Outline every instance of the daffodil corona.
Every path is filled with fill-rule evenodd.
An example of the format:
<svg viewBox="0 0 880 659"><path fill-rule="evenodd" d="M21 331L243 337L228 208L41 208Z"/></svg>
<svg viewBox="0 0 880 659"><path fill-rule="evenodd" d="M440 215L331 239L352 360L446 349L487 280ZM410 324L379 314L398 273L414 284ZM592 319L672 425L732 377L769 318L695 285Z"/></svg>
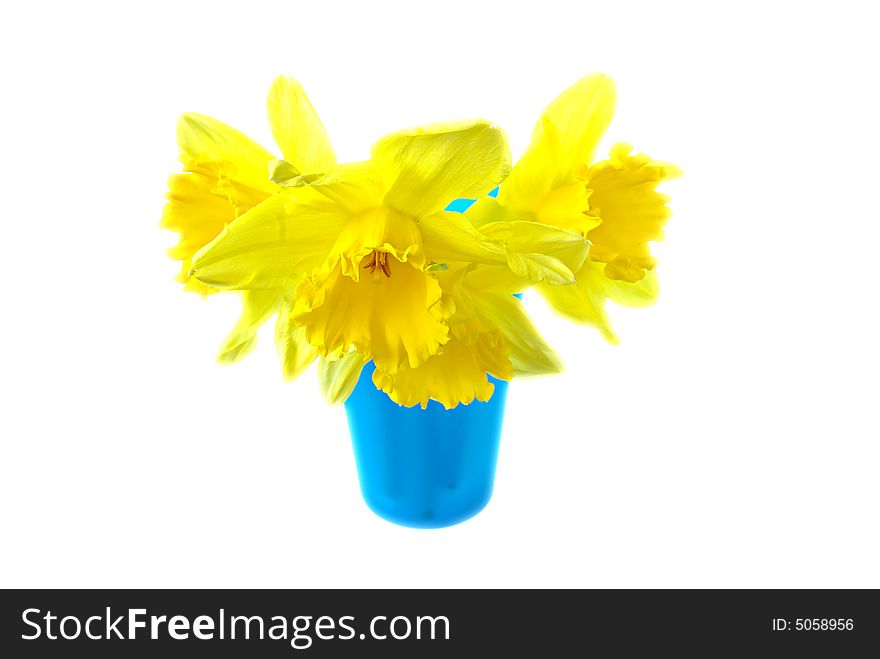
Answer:
<svg viewBox="0 0 880 659"><path fill-rule="evenodd" d="M607 298L624 305L644 306L656 299L658 288L654 270L656 263L651 255L648 242L662 239L662 228L671 213L666 206L667 198L656 190L658 183L680 175L678 167L640 155L630 155L631 147L623 143L614 145L608 160L594 162L593 157L599 142L612 117L615 103L615 87L611 78L594 74L582 79L565 91L546 108L534 129L530 145L501 186L497 199L487 198L474 205L467 214L476 226L502 218L525 218L578 232L590 242L589 256L576 274L576 284L569 287L536 286L554 309L572 320L597 327L611 342L616 342L604 306Z"/></svg>

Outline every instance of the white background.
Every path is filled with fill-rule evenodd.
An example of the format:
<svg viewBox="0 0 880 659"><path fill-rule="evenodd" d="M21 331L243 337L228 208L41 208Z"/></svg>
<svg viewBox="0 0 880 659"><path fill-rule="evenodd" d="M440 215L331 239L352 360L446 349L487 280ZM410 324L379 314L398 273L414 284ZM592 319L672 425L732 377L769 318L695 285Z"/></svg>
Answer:
<svg viewBox="0 0 880 659"><path fill-rule="evenodd" d="M404 587L845 587L880 586L877 258L880 235L876 24L864 3L716 3L506 2L380 3L6 3L2 10L0 136L2 314L2 455L0 459L0 586ZM211 114L273 147L262 103L276 74L298 76L311 96L343 161L365 158L372 141L391 129L478 114L506 128L515 157L522 152L540 110L569 84L590 71L607 72L619 82L619 108L604 145L624 139L650 155L680 164L687 177L667 186L675 213L658 253L663 294L654 309L610 312L623 345L610 347L594 332L557 319L533 295L526 303L567 364L566 374L512 385L494 500L476 519L447 530L419 531L392 526L370 513L360 499L343 410L323 404L312 372L284 386L268 331L255 354L236 367L219 367L213 356L239 310L233 294L205 301L181 292L172 279L178 266L163 254L176 237L158 228L167 175L177 170L174 119L185 110Z"/></svg>

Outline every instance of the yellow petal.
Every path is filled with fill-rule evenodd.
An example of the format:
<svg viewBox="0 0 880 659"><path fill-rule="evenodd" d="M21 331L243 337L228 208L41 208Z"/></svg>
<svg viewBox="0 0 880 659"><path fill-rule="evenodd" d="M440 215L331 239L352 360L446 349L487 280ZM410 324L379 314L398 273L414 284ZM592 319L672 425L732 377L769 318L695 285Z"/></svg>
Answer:
<svg viewBox="0 0 880 659"><path fill-rule="evenodd" d="M516 221L514 222L495 222L484 225L481 229L482 233L504 245L508 251L516 254L526 260L526 268L522 275L534 283L541 282L564 284L572 283L574 279L573 273L579 269L587 256L589 246L583 236L576 232L537 222Z"/></svg>
<svg viewBox="0 0 880 659"><path fill-rule="evenodd" d="M526 212L502 206L495 197L486 196L479 199L466 210L464 215L473 226L478 229L487 224L494 222L504 221L533 220L535 216L533 212Z"/></svg>
<svg viewBox="0 0 880 659"><path fill-rule="evenodd" d="M630 282L606 277L604 284L606 294L612 301L623 306L638 308L650 306L657 298L659 294L659 285L656 270L646 270L643 278L635 282Z"/></svg>
<svg viewBox="0 0 880 659"><path fill-rule="evenodd" d="M500 380L510 381L515 372L509 352L511 347L506 342L502 332L495 330L481 331L476 340L471 346L477 362L490 375ZM454 327L453 334L461 339L464 331Z"/></svg>
<svg viewBox="0 0 880 659"><path fill-rule="evenodd" d="M282 152L284 160L303 173L320 173L328 171L335 163L336 159L326 131L315 110L299 82L291 77L279 76L273 83L269 91L267 105L269 120L274 137Z"/></svg>
<svg viewBox="0 0 880 659"><path fill-rule="evenodd" d="M279 314L275 329L275 337L276 349L282 365L282 374L285 381L293 381L307 369L318 356L318 350L312 346L306 341L304 328L296 324L290 316L291 306L285 301Z"/></svg>
<svg viewBox="0 0 880 659"><path fill-rule="evenodd" d="M509 295L520 293L533 286L535 282L516 274L508 267L479 265L467 274L468 286L474 290L489 293L502 293Z"/></svg>
<svg viewBox="0 0 880 659"><path fill-rule="evenodd" d="M448 329L444 321L453 312L447 305L441 304L442 290L434 277L388 255L384 263L388 272L377 266L363 272L357 281L343 274L339 261L331 268L303 278L296 290L297 303L293 313L294 319L305 327L307 340L319 349L324 357L334 358L353 350L375 361L377 367L393 374L403 362L415 367L437 351L447 341Z"/></svg>
<svg viewBox="0 0 880 659"><path fill-rule="evenodd" d="M281 302L282 292L275 290L256 290L241 292L242 311L238 320L232 331L225 340L218 356L218 361L231 364L239 360L247 354L255 347L257 339L257 330L271 315L277 312Z"/></svg>
<svg viewBox="0 0 880 659"><path fill-rule="evenodd" d="M617 339L612 330L604 308L606 296L604 285L605 279L602 265L587 259L576 275L576 283L565 286L552 286L543 284L536 287L554 310L570 320L597 328L610 343L617 343Z"/></svg>
<svg viewBox="0 0 880 659"><path fill-rule="evenodd" d="M507 263L507 252L501 245L473 227L467 218L460 213L448 212L439 212L421 218L418 224L426 256L430 262L443 263L451 261L503 265Z"/></svg>
<svg viewBox="0 0 880 659"><path fill-rule="evenodd" d="M350 352L336 360L330 361L323 359L319 360L318 373L320 386L323 394L328 402L332 404L341 404L349 397L356 385L366 361L363 356L355 352Z"/></svg>
<svg viewBox="0 0 880 659"><path fill-rule="evenodd" d="M601 224L587 234L592 244L590 259L606 263L605 275L611 279L635 282L642 278L647 270L653 269L655 262L650 253L649 241L661 240L663 236L662 228L672 213L666 205L668 197L656 191L658 183L681 174L675 166L653 160L642 154L630 156L631 146L617 143L612 149L610 158L589 168L587 185L593 190L590 198L591 210L601 218Z"/></svg>
<svg viewBox="0 0 880 659"><path fill-rule="evenodd" d="M268 179L268 163L275 159L273 155L241 132L215 119L195 113L186 113L179 118L177 129L177 134L181 160L188 169L207 168L217 175L220 187L226 186L237 187L240 194L249 194L253 191L262 191L264 197L274 192L278 188Z"/></svg>
<svg viewBox="0 0 880 659"><path fill-rule="evenodd" d="M274 160L269 162L269 179L278 185L290 187L305 184L305 178L301 171L285 160Z"/></svg>
<svg viewBox="0 0 880 659"><path fill-rule="evenodd" d="M504 178L510 167L509 147L503 131L489 122L478 120L466 122L439 124L397 132L389 135L377 142L372 149L373 160L382 172L386 187L385 202L402 212L418 218L442 210L454 199L479 197L489 192Z"/></svg>
<svg viewBox="0 0 880 659"><path fill-rule="evenodd" d="M183 290L196 293L206 298L208 296L218 292L218 289L207 285L188 275L189 269L188 261L184 261L182 269L175 278L178 282L183 284Z"/></svg>
<svg viewBox="0 0 880 659"><path fill-rule="evenodd" d="M578 270L586 258L589 248L587 241L577 232L538 222L517 221L492 223L484 226L481 232L494 239L503 242L508 248L521 253L539 253L557 258L573 271Z"/></svg>
<svg viewBox="0 0 880 659"><path fill-rule="evenodd" d="M441 353L433 356L416 368L403 368L393 374L376 369L373 374L374 384L398 404L409 407L419 404L424 409L432 398L440 402L448 410L460 404L469 404L475 400L488 401L494 392L494 386L487 377L487 371L509 380L512 374L503 343L496 333L480 333L474 337L454 337L444 346Z"/></svg>
<svg viewBox="0 0 880 659"><path fill-rule="evenodd" d="M499 201L510 208L537 209L552 190L573 183L578 170L591 162L596 148L613 114L615 99L615 88L612 79L599 74L592 74L582 79L566 90L545 109L533 132L531 142L526 152L516 164L500 190Z"/></svg>
<svg viewBox="0 0 880 659"><path fill-rule="evenodd" d="M331 200L352 215L357 215L368 211L382 204L384 189L381 172L371 161L348 163L336 166L331 172L308 182L314 190Z"/></svg>
<svg viewBox="0 0 880 659"><path fill-rule="evenodd" d="M508 256L508 263L512 272L531 283L544 282L551 285L566 285L574 282L574 274L560 261L553 257L541 254L523 254L511 251Z"/></svg>
<svg viewBox="0 0 880 659"><path fill-rule="evenodd" d="M292 286L304 272L311 270L323 263L348 219L348 215L332 202L308 188L284 189L236 220L212 242L195 255L192 265L192 275L204 283L214 287L239 289L254 288L282 288Z"/></svg>
<svg viewBox="0 0 880 659"><path fill-rule="evenodd" d="M473 227L467 218L458 213L442 212L421 218L419 225L427 259L435 263L458 262L492 265L505 265L517 275L533 282L545 281L549 283L569 283L573 281L573 275L568 267L555 256L536 252L530 253L519 251L515 235L517 231L499 231L499 238ZM569 239L579 240L583 249L584 242L582 238L568 234ZM547 231L554 232L559 231L551 227L546 227ZM509 245L504 239L511 237Z"/></svg>
<svg viewBox="0 0 880 659"><path fill-rule="evenodd" d="M561 372L561 361L557 354L546 342L531 322L520 300L510 295L500 294L488 294L476 292L469 298L469 303L475 310L478 316L486 325L496 328L504 342L515 374L548 374Z"/></svg>
<svg viewBox="0 0 880 659"><path fill-rule="evenodd" d="M466 278L470 288L476 291L512 294L521 292L537 283L543 282L566 286L574 281L573 273L581 267L588 251L588 244L580 234L535 222L523 221L485 223L479 233L500 243L509 255L504 266L480 264L471 266Z"/></svg>

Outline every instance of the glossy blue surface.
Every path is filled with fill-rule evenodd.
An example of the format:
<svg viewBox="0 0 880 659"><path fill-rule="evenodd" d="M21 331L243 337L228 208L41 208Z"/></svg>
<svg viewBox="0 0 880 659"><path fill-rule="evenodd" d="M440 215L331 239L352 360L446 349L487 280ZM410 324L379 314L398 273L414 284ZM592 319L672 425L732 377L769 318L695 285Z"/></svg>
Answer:
<svg viewBox="0 0 880 659"><path fill-rule="evenodd" d="M378 515L391 522L405 526L421 528L445 527L464 521L479 512L491 499L508 383L493 379L495 393L487 403L475 402L448 410L435 401L430 401L426 409L400 407L375 387L371 378L374 367L371 362L364 368L359 381L345 405L362 493L367 505Z"/></svg>
<svg viewBox="0 0 880 659"><path fill-rule="evenodd" d="M401 407L375 387L371 379L374 368L372 362L365 367L353 392L345 404L362 494L368 506L382 518L400 525L419 528L438 528L456 524L472 517L487 504L492 494L508 384L490 377L496 389L492 397L487 403L477 402L447 410L438 402L430 401L426 409ZM475 200L459 199L447 206L448 211L464 212Z"/></svg>

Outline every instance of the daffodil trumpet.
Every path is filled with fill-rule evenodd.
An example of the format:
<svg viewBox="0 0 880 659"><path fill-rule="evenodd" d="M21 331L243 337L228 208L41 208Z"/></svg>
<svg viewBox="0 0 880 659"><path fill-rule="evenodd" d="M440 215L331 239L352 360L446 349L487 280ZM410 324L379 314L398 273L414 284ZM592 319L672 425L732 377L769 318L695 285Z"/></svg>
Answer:
<svg viewBox="0 0 880 659"><path fill-rule="evenodd" d="M177 278L185 289L209 297L224 290L239 293L242 313L220 350L220 362L235 363L255 347L258 327L275 316L275 340L284 380L296 379L316 360L320 388L330 403L345 403L364 497L378 515L405 526L434 527L457 523L479 512L491 495L508 381L516 377L559 373L562 360L541 336L520 300L523 292L533 287L560 316L598 329L610 342L617 342L605 308L606 299L629 306L647 306L657 297L656 261L648 243L659 239L670 212L657 185L680 174L675 166L637 154L625 143L614 144L607 160L595 160L598 143L613 114L615 87L608 77L591 74L564 91L540 116L527 151L513 164L504 132L489 120L477 119L440 123L397 131L376 140L366 161L338 163L326 131L299 82L282 76L271 85L267 106L277 153L271 152L238 131L205 115L186 113L177 124L182 173L172 175L161 225L180 234L171 256L182 263Z"/></svg>

